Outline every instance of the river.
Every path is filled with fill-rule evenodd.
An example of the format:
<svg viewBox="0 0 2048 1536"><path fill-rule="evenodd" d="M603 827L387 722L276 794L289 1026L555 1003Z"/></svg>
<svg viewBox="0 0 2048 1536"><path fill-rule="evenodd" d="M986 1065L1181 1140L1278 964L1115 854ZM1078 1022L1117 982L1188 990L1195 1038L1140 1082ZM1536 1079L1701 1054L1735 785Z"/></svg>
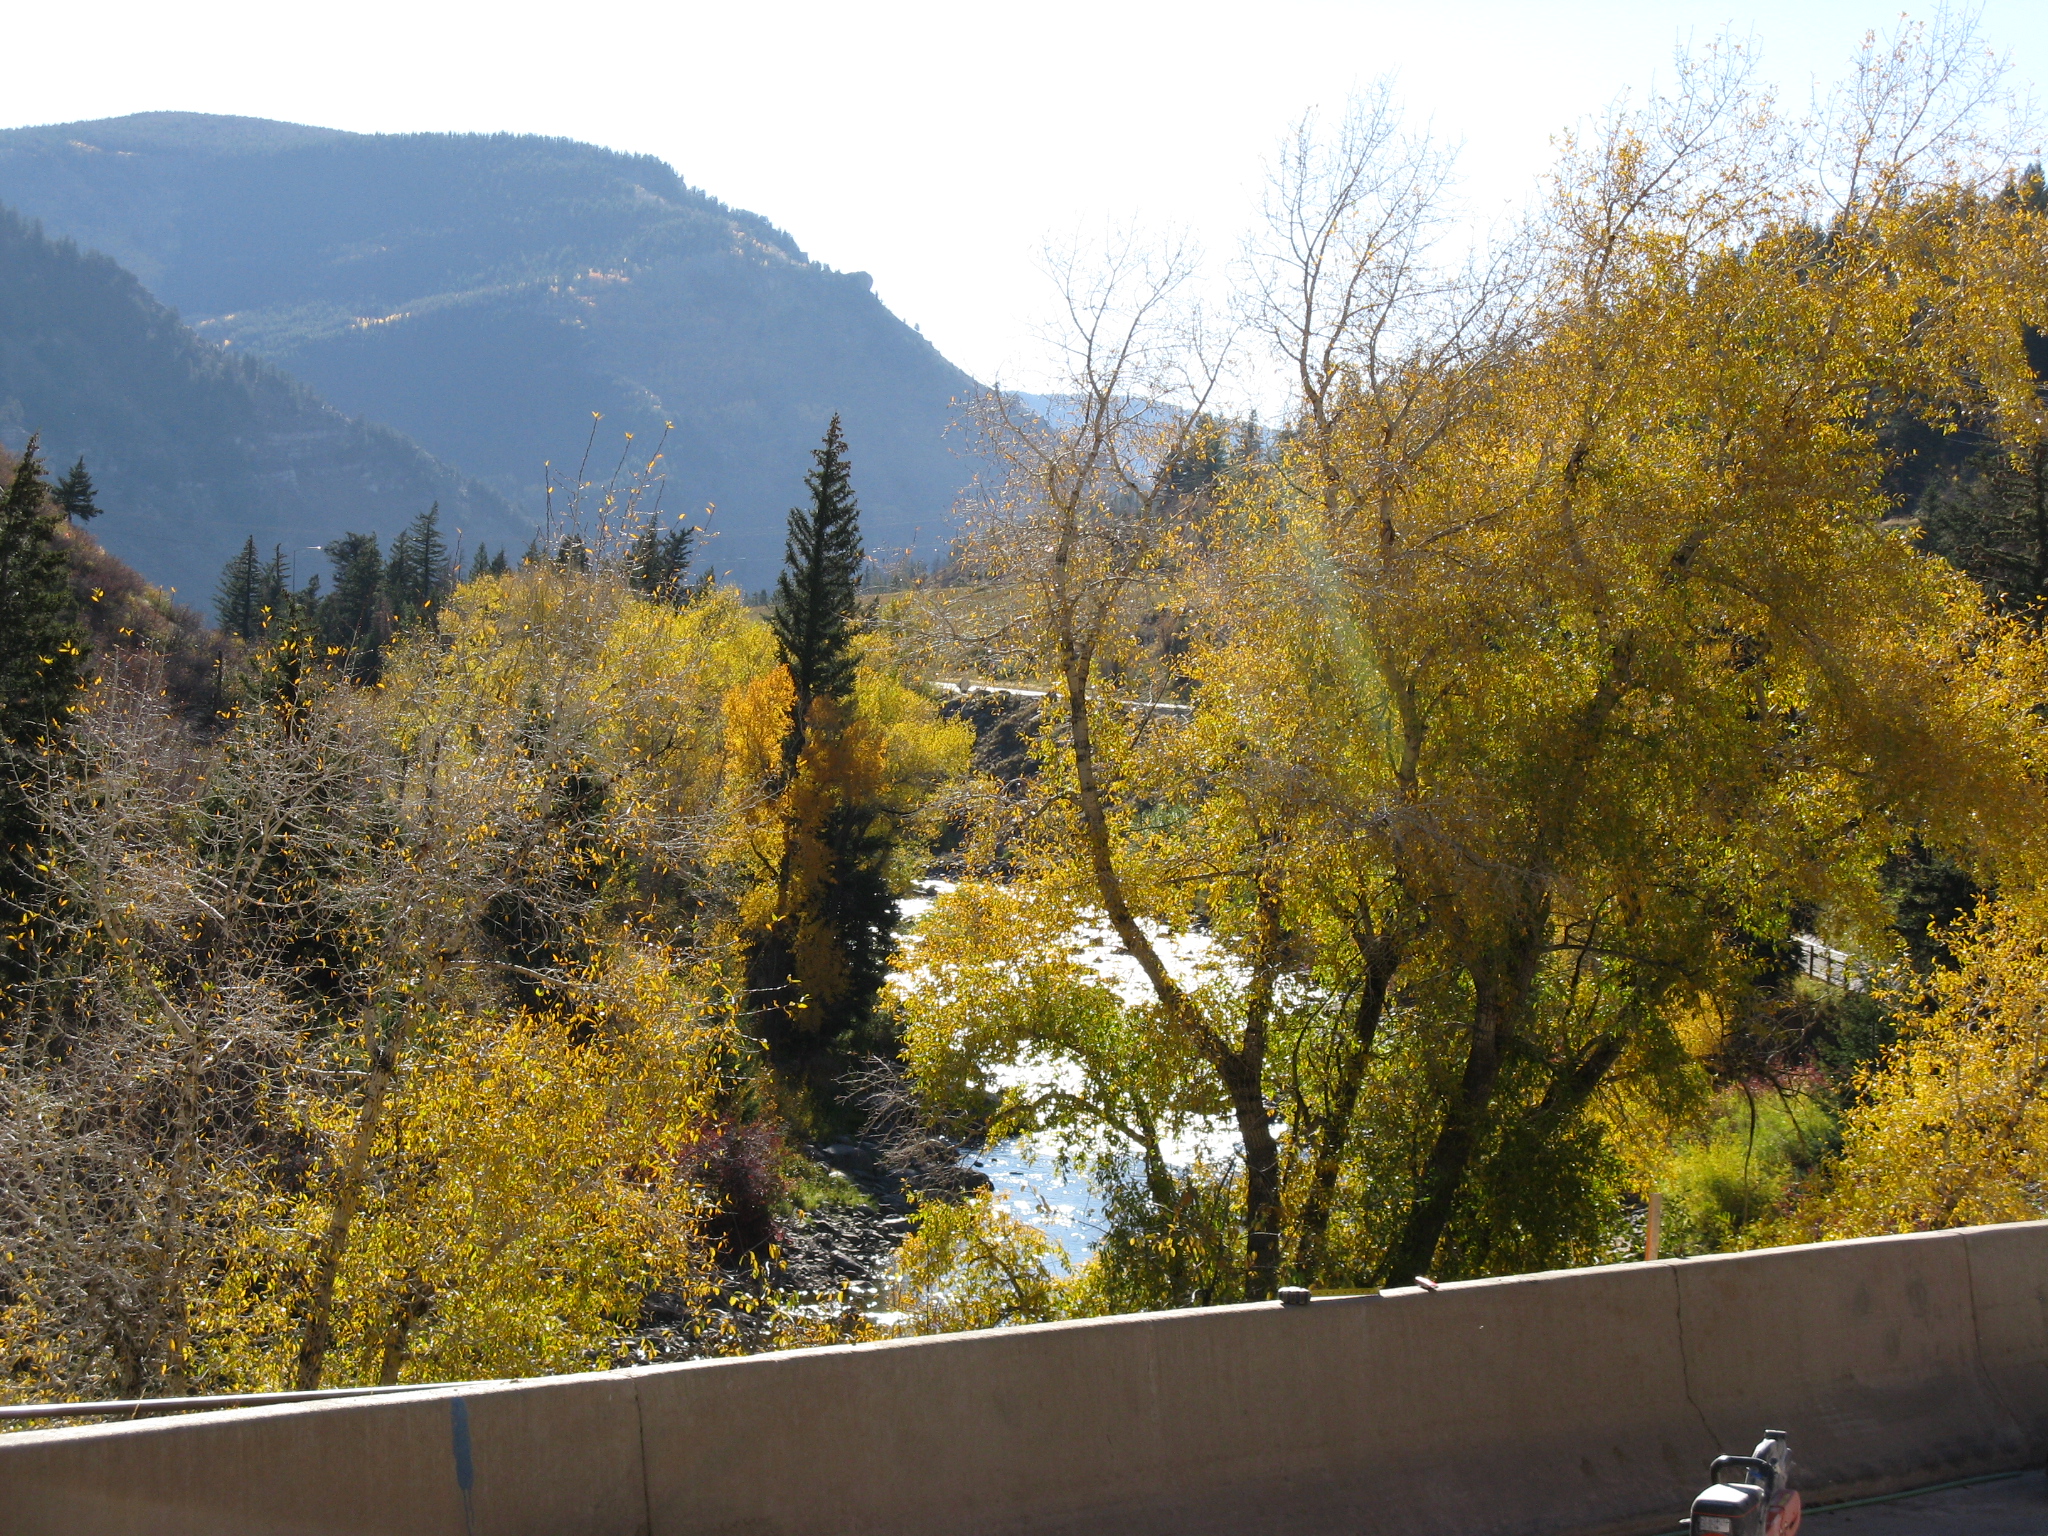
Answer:
<svg viewBox="0 0 2048 1536"><path fill-rule="evenodd" d="M1016 1137L992 1144L966 1158L969 1165L989 1178L997 1205L1021 1222L1039 1229L1058 1244L1070 1269L1084 1262L1103 1233L1102 1206L1083 1169L1061 1172L1055 1142L1045 1137ZM1104 922L1079 926L1072 933L1075 956L1132 1004L1150 1001L1150 987L1139 967ZM1165 1149L1169 1161L1183 1167L1198 1159L1218 1164L1241 1156L1235 1125L1226 1117L1216 1117L1184 1127ZM1161 953L1179 980L1192 984L1220 963L1212 943L1197 935L1160 938ZM931 910L935 898L954 889L950 882L928 881L900 904L900 932L914 946L916 922ZM990 1072L991 1085L1002 1089L1063 1071L1055 1061L1032 1071ZM892 983L906 980L905 973L892 973Z"/></svg>

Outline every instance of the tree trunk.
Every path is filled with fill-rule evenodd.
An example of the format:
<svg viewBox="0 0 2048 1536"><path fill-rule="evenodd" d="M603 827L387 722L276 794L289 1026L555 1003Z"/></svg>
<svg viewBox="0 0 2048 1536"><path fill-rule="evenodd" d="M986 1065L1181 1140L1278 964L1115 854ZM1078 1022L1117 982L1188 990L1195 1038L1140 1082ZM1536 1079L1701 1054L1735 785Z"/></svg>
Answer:
<svg viewBox="0 0 2048 1536"><path fill-rule="evenodd" d="M397 1385L405 1361L409 1355L410 1332L425 1316L432 1304L433 1290L415 1269L408 1273L394 1302L381 1353L377 1385Z"/></svg>
<svg viewBox="0 0 2048 1536"><path fill-rule="evenodd" d="M1371 962L1353 1015L1352 1044L1317 1129L1314 1159L1302 1204L1294 1263L1297 1282L1309 1286L1321 1279L1326 1256L1328 1227L1333 1213L1335 1192L1349 1143L1358 1100L1384 1012L1385 997L1400 960L1390 946L1381 946Z"/></svg>
<svg viewBox="0 0 2048 1536"><path fill-rule="evenodd" d="M339 1268L346 1251L353 1219L360 1205L365 1169L381 1120L388 1089L394 1078L405 1025L403 1012L375 1053L353 1136L343 1159L328 1225L316 1250L296 1364L295 1391L318 1390L326 1357L333 1344L332 1309Z"/></svg>
<svg viewBox="0 0 2048 1536"><path fill-rule="evenodd" d="M1508 1031L1498 996L1491 987L1484 988L1475 1005L1470 1044L1458 1095L1448 1111L1425 1165L1419 1193L1400 1236L1383 1265L1382 1284L1404 1284L1429 1273L1469 1165L1485 1128Z"/></svg>
<svg viewBox="0 0 2048 1536"><path fill-rule="evenodd" d="M1230 1097L1246 1160L1246 1224L1247 1300L1270 1298L1277 1290L1281 1240L1280 1159L1263 1092L1263 1050L1233 1053L1217 1063Z"/></svg>

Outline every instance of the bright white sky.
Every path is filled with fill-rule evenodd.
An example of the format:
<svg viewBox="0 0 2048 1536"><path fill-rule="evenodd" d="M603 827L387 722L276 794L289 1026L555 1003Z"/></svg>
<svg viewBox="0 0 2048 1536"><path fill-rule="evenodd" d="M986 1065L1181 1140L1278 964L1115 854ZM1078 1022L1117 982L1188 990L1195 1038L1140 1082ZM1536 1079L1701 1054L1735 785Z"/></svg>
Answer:
<svg viewBox="0 0 2048 1536"><path fill-rule="evenodd" d="M1481 210L1521 200L1548 159L1550 134L1667 74L1673 47L1731 31L1750 40L1791 106L1842 73L1864 30L1896 25L1898 0L1551 0L1410 0L1275 0L1228 6L1209 0L1040 0L1036 5L613 0L591 5L385 0L316 5L283 0L71 0L8 9L8 87L0 97L0 127L178 109L279 118L359 131L515 131L564 135L665 158L690 182L783 225L817 260L873 274L882 299L974 375L1031 388L1051 294L1037 261L1046 242L1122 221L1185 229L1218 258L1232 253L1258 202L1264 163L1285 128L1308 107L1338 108L1352 86L1391 72L1413 117L1461 144L1467 194ZM2015 84L2048 99L2048 0L1987 0L1978 10L1983 38L2011 57Z"/></svg>

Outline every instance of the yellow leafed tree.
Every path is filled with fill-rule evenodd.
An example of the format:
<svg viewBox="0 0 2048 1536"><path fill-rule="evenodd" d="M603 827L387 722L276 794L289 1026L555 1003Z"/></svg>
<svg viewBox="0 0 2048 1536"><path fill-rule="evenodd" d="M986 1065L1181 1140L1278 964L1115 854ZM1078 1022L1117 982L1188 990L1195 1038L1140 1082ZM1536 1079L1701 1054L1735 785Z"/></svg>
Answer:
<svg viewBox="0 0 2048 1536"><path fill-rule="evenodd" d="M460 1014L418 1022L411 1062L399 1075L377 1124L359 1207L334 1287L332 1338L322 1380L332 1385L510 1376L606 1367L622 1356L648 1289L658 1287L686 1306L707 1297L715 1277L698 1232L708 1197L685 1180L682 1152L711 1114L720 1039L662 974L642 964L638 1009L611 1011L605 1031L579 1042L569 1019L522 1014ZM258 1385L289 1381L297 1356L296 1312L305 1253L330 1216L334 1189L318 1180L303 1192L250 1190L242 1241L197 1323L215 1379ZM305 1130L316 1139L342 1144L353 1129L350 1104L312 1102Z"/></svg>
<svg viewBox="0 0 2048 1536"><path fill-rule="evenodd" d="M1925 994L1896 1042L1858 1084L1858 1099L1844 1119L1841 1153L1828 1169L1825 1190L1786 1222L1787 1235L1852 1237L2041 1218L2048 1213L2048 1100L2041 1091L2048 1080L2048 920L2037 896L1988 905L1950 936L1955 968L1939 968L1924 980Z"/></svg>
<svg viewBox="0 0 2048 1536"><path fill-rule="evenodd" d="M1488 264L1458 275L1430 270L1432 165L1370 110L1331 146L1290 145L1258 305L1298 391L1286 434L1220 474L1202 423L1210 380L1198 332L1163 332L1179 274L1121 260L1101 286L1070 285L1072 408L1058 423L1012 408L993 425L1014 477L980 532L981 566L1014 620L1005 635L1048 691L1034 777L992 857L1043 902L1106 922L1148 992L1143 1025L1172 1037L1236 1132L1242 1294L1263 1295L1283 1278L1360 1283L1591 1260L1619 1218L1622 1167L1606 1123L1697 1087L1682 1023L1741 1001L1798 910L1824 910L1845 934L1883 929L1879 865L1915 839L2024 879L2042 867L2038 721L2013 686L2027 643L1888 522L1886 410L2024 436L2037 408L2026 337L2048 323L2048 220L1997 191L2006 166L1955 127L1976 99L1943 41L1913 31L1864 55L1847 111L1810 134L1777 118L1735 52L1685 62L1672 95L1566 142L1542 215ZM1067 1049L1016 988L1012 1035ZM964 1034L934 1005L921 1029ZM1224 962L1203 975L1185 957L1215 949Z"/></svg>

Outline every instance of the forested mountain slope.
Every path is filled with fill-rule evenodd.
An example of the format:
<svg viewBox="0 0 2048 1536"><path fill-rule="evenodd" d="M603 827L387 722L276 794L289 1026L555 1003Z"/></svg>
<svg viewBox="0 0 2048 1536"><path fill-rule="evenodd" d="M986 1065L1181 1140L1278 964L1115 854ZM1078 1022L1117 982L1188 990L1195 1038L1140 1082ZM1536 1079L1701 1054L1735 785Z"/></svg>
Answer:
<svg viewBox="0 0 2048 1536"><path fill-rule="evenodd" d="M598 457L609 466L629 429L639 452L669 423L667 509L719 506L709 558L746 581L764 579L780 551L782 520L831 414L842 413L871 548L934 543L971 468L949 426L974 383L878 301L865 274L836 272L810 261L785 232L688 186L663 162L563 140L503 135L358 135L251 119L158 113L0 133L0 198L127 265L205 336L273 360L347 410L389 423L463 471L537 511L545 458L558 481L575 472L594 410L603 413Z"/></svg>
<svg viewBox="0 0 2048 1536"><path fill-rule="evenodd" d="M504 499L437 462L399 433L343 415L272 366L196 336L113 260L47 237L28 221L0 207L0 439L16 450L30 434L40 434L44 460L62 470L84 455L107 513L94 529L111 550L190 602L206 607L223 560L249 535L319 569L323 562L303 549L340 529L394 532L437 499L447 525L496 545L529 537L531 530Z"/></svg>

